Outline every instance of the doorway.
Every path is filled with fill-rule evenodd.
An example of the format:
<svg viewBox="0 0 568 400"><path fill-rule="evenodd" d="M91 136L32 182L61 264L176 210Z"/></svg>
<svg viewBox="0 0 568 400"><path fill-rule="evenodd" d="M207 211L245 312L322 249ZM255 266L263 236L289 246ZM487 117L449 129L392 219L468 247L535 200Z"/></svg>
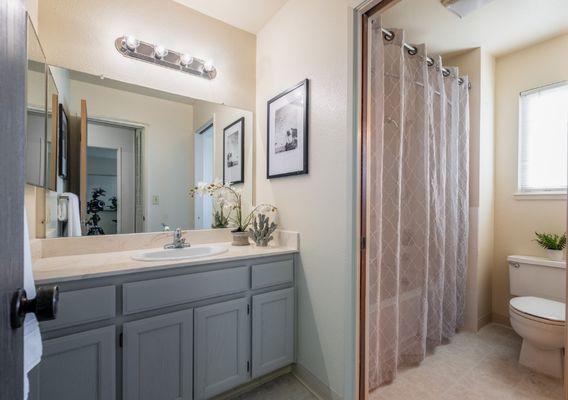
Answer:
<svg viewBox="0 0 568 400"><path fill-rule="evenodd" d="M391 393L392 398L422 396L426 397L435 394L434 398L443 398L459 392L462 396L474 398L491 398L482 394L480 388L495 389L495 385L487 384L467 385L468 380L474 373L481 374L490 370L489 366L498 364L502 368L495 368L491 373L483 376L489 380L506 381L501 389L504 394L516 393L520 396L529 392L539 394L539 390L553 393L552 397L541 396L544 398L559 398L562 388L562 382L558 380L558 375L550 375L551 380L538 374L539 370L531 370L521 358L524 337L510 327L509 304L511 297L526 296L531 294L513 292L509 290L509 275L511 268L517 268L509 261L513 254L526 254L546 261L544 252L534 246L534 229L539 229L562 233L566 230L563 215L565 211L565 203L556 203L559 207L556 213L557 218L548 218L544 216L537 221L527 224L528 229L518 229L514 251L504 238L507 234L500 233L500 229L506 231L510 223L499 223L512 217L502 210L517 207L522 210L528 202L520 202L519 193L515 193L517 186L517 147L520 142L517 126L519 95L531 79L536 80L541 79L545 82L538 82L531 87L546 86L546 83L561 80L551 73L545 77L535 77L529 74L517 58L523 56L529 58L534 45L524 41L522 34L516 34L517 47L495 50L496 41L480 41L477 30L467 31L467 26L472 26L476 23L485 23L492 15L496 20L504 20L497 14L510 15L509 10L502 11L488 7L480 10L463 20L453 15L437 2L409 1L405 2L387 1L375 1L366 12L362 11L357 25L360 42L360 66L357 70L358 79L357 84L360 90L358 119L360 130L359 140L358 165L360 176L358 195L360 196L358 215L360 223L357 232L361 239L358 267L359 279L358 354L359 399L368 399L370 391L375 390L371 398L387 399ZM369 151L369 143L378 142L377 136L378 126L384 131L386 126L397 133L409 131L412 127L412 122L419 118L403 119L407 126L398 125L399 119L392 118L385 112L379 124L373 124L369 114L377 110L376 105L372 106L368 100L370 83L375 83L376 93L383 95L382 91L398 95L404 91L388 91L385 83L406 78L403 73L395 74L383 65L379 65L384 60L388 67L394 65L388 63L391 54L401 55L400 71L408 72L412 69L407 67L418 56L428 64L427 68L422 64L415 70L418 74L410 76L408 84L402 89L411 90L416 86L427 89L428 105L437 106L438 96L442 97L442 90L431 90L435 82L445 82L452 91L447 90L443 95L445 101L456 87L460 91L460 83L471 82L469 113L471 124L473 155L470 165L472 195L464 197L470 201L460 209L468 211L472 229L470 236L475 242L462 241L459 247L462 251L471 250L471 261L468 265L468 271L474 271L467 278L468 284L477 285L471 290L456 290L465 295L468 307L458 326L450 325L449 333L445 333L443 346L427 341L428 351L424 352L427 362L421 364L422 358L417 363L399 350L404 346L397 347L393 356L394 364L392 377L383 380L369 389L369 370L378 371L377 365L383 365L384 361L389 360L383 353L369 351L369 344L378 346L377 336L385 334L380 329L387 327L388 323L384 324L378 329L369 329L370 321L377 325L377 320L370 311L378 310L386 315L382 308L394 303L387 303L395 296L389 297L387 289L382 291L379 297L368 289L372 285L378 286L383 282L378 280L387 276L386 267L380 270L368 268L374 263L378 265L376 252L369 250L370 244L382 244L381 239L390 236L369 236L370 227L374 228L378 225L369 224L370 218L371 202L374 208L381 207L388 210L389 204L380 196L375 196L373 190L378 191L377 187L388 174L381 170L381 175L374 175L372 180L367 177L374 171L370 167L374 164L382 166L383 159L378 158L376 153ZM443 369L436 370L432 365L440 362L439 354L454 357L463 363L460 367L471 368L472 374L468 377L455 368L450 371L454 379L450 382L446 381ZM439 15L450 22L435 24L432 18L410 18L413 12L417 15L428 15L422 8L430 7ZM420 111L420 116L426 115L425 120L429 122L428 143L436 143L436 116L432 117ZM458 358L457 354L469 345L481 342L489 347L479 346L475 356ZM422 239L420 235L414 235L411 230L402 228L398 231L403 233L402 240L395 244L404 250L405 239ZM491 220L488 230L492 235L485 234L484 227L479 224L479 215L496 215L495 220ZM459 32L464 39L460 38L461 42L452 44L454 48L448 49L448 31ZM423 381L410 379L422 374L440 377L437 389L432 378L426 386ZM479 193L480 182L487 182L485 195L493 199L490 205L479 201L481 197ZM476 255L481 254L479 244L487 241L491 247L483 259ZM398 98L390 98L385 102L377 101L373 96L373 101L380 106L397 104ZM391 48L390 53L376 57L377 51L371 52L373 44L377 44L377 48L383 50ZM408 345L410 338L404 335L400 338L397 331L395 344L399 344L401 340L406 340L401 344ZM427 307L435 302L429 299L430 292L422 290L425 294ZM375 76L369 70L372 65L383 70ZM514 80L507 80L513 73L523 78L520 83ZM496 166L482 162L478 163L480 159L495 160ZM465 41L481 46L472 49L466 48ZM417 101L405 109L417 112ZM530 7L530 1L519 5L519 10ZM549 382L537 389L533 382ZM389 343L380 342L381 350L389 348ZM408 140L411 145L406 148L417 147L419 143ZM434 200L430 205L430 212L438 206ZM475 62L469 63L468 57L479 56ZM449 364L444 358L440 363L445 369ZM515 371L506 377L502 376L503 371ZM494 103L485 103L482 99L496 99ZM435 287L427 275L428 288ZM498 140L493 139L493 129L494 125L496 130ZM447 84L451 79L459 81L457 85ZM521 20L519 14L514 14L510 19ZM442 223L429 223L430 227L442 226ZM397 249L397 256L403 258L404 252ZM420 43L427 42L430 53ZM429 160L435 159L436 154L431 151ZM548 59L540 58L537 59L544 65ZM452 127L448 124L444 131L451 132ZM545 293L542 298L552 297L552 293ZM527 221L529 219L516 216L517 220ZM370 21L374 20L376 29L372 29ZM454 140L455 135L448 134L447 138ZM447 153L454 157L457 152L449 151ZM440 74L444 76L437 80L433 79ZM429 333L430 324L423 330ZM436 35L440 30L445 30L444 34ZM394 379L395 373L402 379L398 380ZM554 51L548 58L553 61ZM429 171L437 171L429 165ZM401 264L397 258L393 264ZM397 322L390 321L390 325L394 326ZM408 283L401 279L399 283L403 284ZM435 178L427 182L436 183ZM540 38L545 42L552 39ZM369 271L376 275L369 277ZM398 368L397 363L405 364ZM476 397L470 395L474 390ZM370 303L371 299L375 300L375 304ZM398 321L404 320L397 315ZM382 18L376 18L380 12ZM542 203L547 207L551 203ZM374 38L371 45L369 38ZM522 200L529 200L528 195ZM428 267L427 272L434 270ZM443 148L441 144L435 148ZM434 177L441 175L432 173ZM447 392L451 385L452 391ZM485 143L483 138L489 138ZM446 259L443 265L448 265ZM405 304L397 303L400 307ZM515 120L509 124L510 119ZM509 91L509 86L514 88ZM534 214L541 211L535 210ZM442 316L451 315L447 313Z"/></svg>
<svg viewBox="0 0 568 400"><path fill-rule="evenodd" d="M96 120L88 120L87 160L87 235L130 233L136 232L136 217L137 213L136 190L136 147L137 129L129 126L125 126Z"/></svg>

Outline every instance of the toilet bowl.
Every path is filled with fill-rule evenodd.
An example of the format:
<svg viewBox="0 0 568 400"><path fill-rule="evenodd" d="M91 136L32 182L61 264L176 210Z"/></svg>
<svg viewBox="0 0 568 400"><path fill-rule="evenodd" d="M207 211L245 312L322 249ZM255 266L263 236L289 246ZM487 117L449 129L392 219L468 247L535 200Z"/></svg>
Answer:
<svg viewBox="0 0 568 400"><path fill-rule="evenodd" d="M565 317L565 304L561 302L530 296L511 298L509 309L510 321L512 326L515 331L523 340L519 361L523 365L538 372L560 379L563 375L563 364Z"/></svg>
<svg viewBox="0 0 568 400"><path fill-rule="evenodd" d="M566 267L564 262L529 256L508 256L511 295L516 296L509 301L509 314L511 326L523 340L519 359L519 363L533 370L559 379L563 374L564 343L565 337L565 279Z"/></svg>

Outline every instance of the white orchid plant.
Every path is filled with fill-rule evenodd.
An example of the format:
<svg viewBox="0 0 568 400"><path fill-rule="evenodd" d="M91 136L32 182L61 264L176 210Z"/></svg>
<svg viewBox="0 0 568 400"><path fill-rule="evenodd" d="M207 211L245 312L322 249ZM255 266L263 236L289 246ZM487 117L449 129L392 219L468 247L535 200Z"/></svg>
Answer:
<svg viewBox="0 0 568 400"><path fill-rule="evenodd" d="M243 213L242 202L242 191L234 187L229 183L223 183L221 179L217 179L212 183L207 183L201 182L195 187L190 189L190 196L194 197L197 195L208 195L213 198L222 216L230 223L235 226L234 232L246 232L254 217L259 213L276 212L278 208L269 204L262 204L254 207L252 211L247 214Z"/></svg>

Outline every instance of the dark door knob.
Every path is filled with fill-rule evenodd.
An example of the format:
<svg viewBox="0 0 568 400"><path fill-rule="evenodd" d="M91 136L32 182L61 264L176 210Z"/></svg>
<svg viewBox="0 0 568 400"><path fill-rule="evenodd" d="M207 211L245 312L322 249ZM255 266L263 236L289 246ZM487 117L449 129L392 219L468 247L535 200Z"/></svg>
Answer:
<svg viewBox="0 0 568 400"><path fill-rule="evenodd" d="M28 313L34 313L39 322L40 321L52 320L56 318L59 298L59 290L58 286L53 286L49 287L39 287L36 291L36 298L29 300L24 289L19 289L14 295L12 299L11 310L11 324L14 329L21 327L25 319L25 315Z"/></svg>

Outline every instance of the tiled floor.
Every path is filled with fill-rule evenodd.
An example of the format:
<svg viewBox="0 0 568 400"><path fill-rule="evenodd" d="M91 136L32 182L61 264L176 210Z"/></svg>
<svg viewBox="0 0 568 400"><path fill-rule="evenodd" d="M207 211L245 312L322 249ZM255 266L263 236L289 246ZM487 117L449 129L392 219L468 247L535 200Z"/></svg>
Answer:
<svg viewBox="0 0 568 400"><path fill-rule="evenodd" d="M517 360L521 345L521 340L511 329L498 325L492 324L485 327L476 334L470 333L460 333L453 338L450 343L439 347L418 366L401 370L393 383L375 390L370 396L371 400L513 400L562 400L562 382L533 372L518 364Z"/></svg>
<svg viewBox="0 0 568 400"><path fill-rule="evenodd" d="M316 397L311 394L302 383L301 383L291 374L287 374L265 384L249 392L242 394L233 400L316 400Z"/></svg>

